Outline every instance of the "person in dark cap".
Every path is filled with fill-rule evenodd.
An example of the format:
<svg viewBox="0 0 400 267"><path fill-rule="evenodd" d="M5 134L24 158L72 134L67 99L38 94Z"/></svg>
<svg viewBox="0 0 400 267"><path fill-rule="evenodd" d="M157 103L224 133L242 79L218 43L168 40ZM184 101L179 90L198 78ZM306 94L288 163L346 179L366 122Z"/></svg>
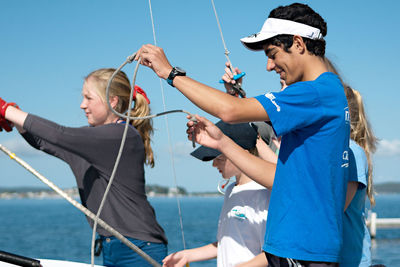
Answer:
<svg viewBox="0 0 400 267"><path fill-rule="evenodd" d="M217 241L208 245L196 248L181 251L173 253L164 259L164 266L183 266L188 263L196 261L200 261L217 258L217 266L222 267L236 266L236 265L247 261L262 252L262 247L269 202L270 191L252 180L243 173L223 154L219 151L205 146L201 146L190 154L201 161L209 161L213 160L213 167L217 168L225 180L235 176L236 181L227 186L225 193L224 202L220 215L218 227ZM230 124L219 121L216 125L222 132L228 136L241 147L254 155L258 155L256 144L258 132L248 123L234 124Z"/></svg>

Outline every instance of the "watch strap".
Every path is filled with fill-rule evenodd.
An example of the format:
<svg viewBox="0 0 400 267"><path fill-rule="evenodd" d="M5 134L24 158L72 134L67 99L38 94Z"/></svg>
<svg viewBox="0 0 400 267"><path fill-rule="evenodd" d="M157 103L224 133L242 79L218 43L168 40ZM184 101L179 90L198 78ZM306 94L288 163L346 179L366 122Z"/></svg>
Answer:
<svg viewBox="0 0 400 267"><path fill-rule="evenodd" d="M173 84L173 81L176 76L186 76L186 72L176 67L173 67L167 79L166 80L170 86L175 87Z"/></svg>

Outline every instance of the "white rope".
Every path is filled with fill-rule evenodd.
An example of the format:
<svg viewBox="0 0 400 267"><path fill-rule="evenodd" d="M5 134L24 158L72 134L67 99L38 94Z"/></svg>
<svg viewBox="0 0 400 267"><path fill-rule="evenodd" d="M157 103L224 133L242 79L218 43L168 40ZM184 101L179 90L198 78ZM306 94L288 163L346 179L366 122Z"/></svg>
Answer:
<svg viewBox="0 0 400 267"><path fill-rule="evenodd" d="M151 119L160 116L165 115L171 113L175 113L180 112L185 113L191 117L192 119L190 120L195 120L195 119L194 115L184 110L174 110L166 111L159 113L151 115L140 117L136 117L128 116L124 114L118 112L111 106L109 98L109 91L111 84L113 80L117 74L126 64L131 63L132 63L134 59L136 54L132 54L132 55L128 57L124 63L117 69L115 71L111 76L108 82L106 89L106 101L109 108L112 112L121 118L123 118L133 120ZM140 63L138 63L135 69L131 91L132 90L134 89L137 72L139 64ZM139 57L138 62L140 62L140 58Z"/></svg>
<svg viewBox="0 0 400 267"><path fill-rule="evenodd" d="M160 113L152 115L141 117L134 117L130 116L131 109L132 103L133 91L135 84L136 79L139 65L140 65L140 58L137 62L134 73L132 81L132 86L129 99L129 106L127 115L117 112L111 105L109 97L109 93L110 87L114 78L117 74L127 63L132 63L135 57L135 53L127 58L123 64L112 74L108 82L106 89L106 101L109 108L113 113L122 118L126 118L126 123L119 151L111 176L104 194L94 222L94 225L92 233L91 252L91 261L92 267L94 264L94 252L95 240L97 225L97 221L99 218L101 213L107 196L114 179L116 171L118 167L120 159L126 139L127 130L129 126L129 120L149 119L170 113L178 112L182 112L187 114L194 118L192 114L186 111L182 110L175 110L167 111Z"/></svg>
<svg viewBox="0 0 400 267"><path fill-rule="evenodd" d="M229 57L229 53L230 53L228 49L227 48L224 38L222 30L219 19L215 6L214 1L212 0L211 1L213 8L216 19L218 26L222 42L224 47L225 53L225 55L229 64L231 66L231 70L233 73L233 67Z"/></svg>
<svg viewBox="0 0 400 267"><path fill-rule="evenodd" d="M174 181L174 185L176 189L178 189L177 184L175 165L174 160L174 156L172 146L171 138L169 129L168 116L165 116L165 120L168 138L169 148L170 157L172 166ZM184 234L182 215L181 211L181 207L178 193L177 192L176 196L178 211L179 215L181 232L183 245L183 249L186 249L186 244ZM149 7L152 26L153 33L154 45L157 46L156 34L155 31L153 15L152 10L151 0L149 0ZM162 95L163 105L163 110L166 111L166 107L164 91L163 83L161 78L159 78L161 91ZM194 118L193 115L192 118Z"/></svg>
<svg viewBox="0 0 400 267"><path fill-rule="evenodd" d="M12 159L14 160L23 167L30 172L35 176L41 181L65 199L91 219L95 220L97 216L81 204L72 198L66 193L45 177L38 172L28 164L24 161L18 157L12 152L2 145L0 143L0 149ZM133 250L145 259L152 265L158 267L162 266L159 264L126 238L113 228L101 219L97 217L98 224L117 238L123 243Z"/></svg>
<svg viewBox="0 0 400 267"><path fill-rule="evenodd" d="M239 74L236 74L236 72L234 66L233 66L229 57L229 51L227 48L224 38L222 30L217 12L215 7L214 0L211 0L212 5L217 23L221 38L225 51L224 55L225 54L227 61L228 61L230 70L234 76L235 81L236 80L241 77L243 77L245 73L243 72ZM232 88L227 90L227 94L228 93L232 95L239 95L242 97L246 97L246 95L245 91L241 88L241 84L237 80L236 83L232 85ZM220 82L224 82L222 79Z"/></svg>
<svg viewBox="0 0 400 267"><path fill-rule="evenodd" d="M94 254L96 234L96 231L99 218L104 206L107 197L111 186L115 177L115 175L117 168L118 168L122 153L125 143L128 129L129 127L129 120L131 112L131 108L128 108L128 117L126 120L126 124L124 128L123 137L122 136L120 147L115 164L114 165L110 179L108 183L101 202L97 212L92 231L91 252L91 263L92 267L94 266ZM133 90L131 90L129 99L129 103L128 107L131 107L132 104ZM136 75L138 70L139 62L139 60L135 68L133 84L135 83Z"/></svg>

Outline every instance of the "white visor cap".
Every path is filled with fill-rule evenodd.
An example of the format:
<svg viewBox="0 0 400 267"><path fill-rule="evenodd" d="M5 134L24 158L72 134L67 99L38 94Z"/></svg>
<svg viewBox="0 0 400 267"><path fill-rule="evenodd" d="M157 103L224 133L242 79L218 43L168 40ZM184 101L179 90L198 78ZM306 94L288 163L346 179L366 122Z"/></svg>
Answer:
<svg viewBox="0 0 400 267"><path fill-rule="evenodd" d="M319 29L308 25L284 19L268 18L265 22L260 32L241 39L240 40L245 47L251 50L257 51L263 49L262 42L275 36L283 34L296 35L315 40L318 39L324 39Z"/></svg>

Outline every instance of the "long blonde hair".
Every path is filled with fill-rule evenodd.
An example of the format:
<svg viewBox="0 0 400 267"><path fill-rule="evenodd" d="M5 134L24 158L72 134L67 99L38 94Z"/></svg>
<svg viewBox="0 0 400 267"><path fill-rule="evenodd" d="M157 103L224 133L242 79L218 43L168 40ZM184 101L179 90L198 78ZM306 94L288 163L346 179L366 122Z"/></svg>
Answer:
<svg viewBox="0 0 400 267"><path fill-rule="evenodd" d="M129 107L129 99L131 88L129 79L123 71L119 71L111 83L109 91L110 97L118 96L118 102L114 109L120 113L125 113ZM154 131L151 118L144 120L134 120L130 121L131 125L135 127L140 134L144 144L145 152L145 164L154 167L154 157L151 145L151 137ZM110 78L115 71L113 68L104 68L93 71L85 77L85 81L91 78L97 83L96 90L104 102L106 102L106 87ZM150 114L150 107L146 99L143 95L138 93L135 99L133 108L131 112L131 117L142 117Z"/></svg>
<svg viewBox="0 0 400 267"><path fill-rule="evenodd" d="M373 172L373 166L371 156L376 150L377 139L374 135L372 131L371 127L366 115L362 98L360 93L356 90L345 84L345 92L348 103L349 110L350 114L350 125L351 129L350 134L350 138L356 142L365 152L367 158L368 164L368 179L367 194L369 198L371 205L375 205L375 200L374 196L372 172Z"/></svg>
<svg viewBox="0 0 400 267"><path fill-rule="evenodd" d="M373 185L373 173L372 154L376 151L376 147L378 139L374 135L371 127L366 115L363 102L361 95L357 90L353 89L343 81L337 69L334 65L328 58L324 57L324 60L327 67L328 71L335 73L339 78L343 85L345 94L347 99L350 116L350 138L356 142L364 151L366 155L368 163L368 177L367 194L370 201L371 205L375 205L375 201Z"/></svg>

